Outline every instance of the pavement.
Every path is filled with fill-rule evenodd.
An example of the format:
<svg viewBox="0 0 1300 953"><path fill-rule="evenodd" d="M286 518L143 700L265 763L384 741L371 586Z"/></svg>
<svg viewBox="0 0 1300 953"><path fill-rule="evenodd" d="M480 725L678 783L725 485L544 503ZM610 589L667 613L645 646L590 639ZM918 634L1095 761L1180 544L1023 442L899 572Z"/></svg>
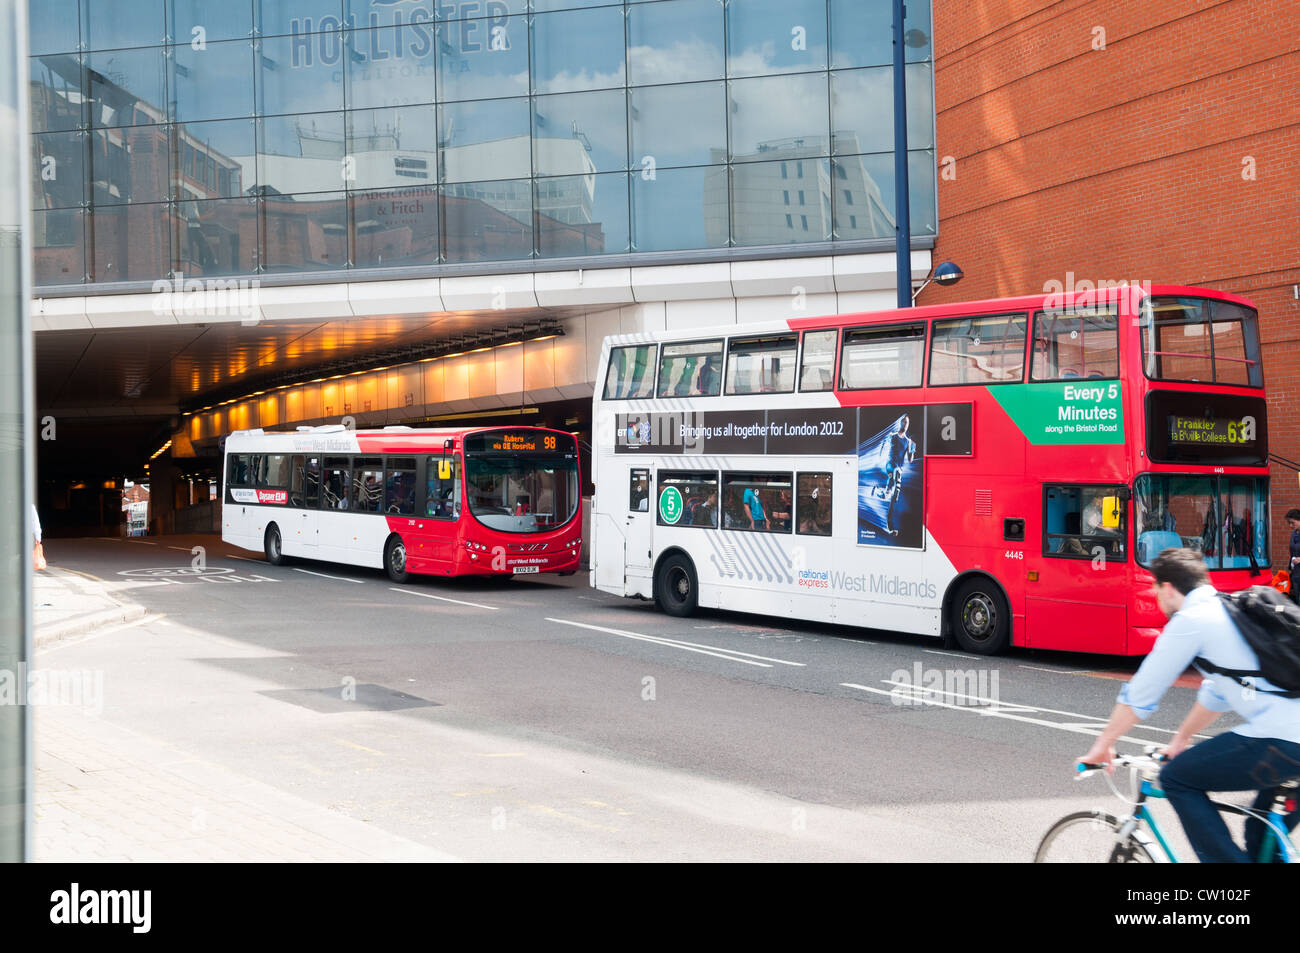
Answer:
<svg viewBox="0 0 1300 953"><path fill-rule="evenodd" d="M98 718L103 696L91 673L61 673L78 677L76 704L35 704L34 861L47 862L452 861L457 858L264 784L174 745ZM146 609L124 597L121 584L106 583L85 573L54 567L36 574L34 581L35 670L59 671L59 651L86 637L113 635L109 627L124 627L147 617Z"/></svg>
<svg viewBox="0 0 1300 953"><path fill-rule="evenodd" d="M114 588L84 573L51 565L45 570L33 573L34 639L37 648L71 636L82 635L103 626L134 621L145 616L145 609L116 592Z"/></svg>

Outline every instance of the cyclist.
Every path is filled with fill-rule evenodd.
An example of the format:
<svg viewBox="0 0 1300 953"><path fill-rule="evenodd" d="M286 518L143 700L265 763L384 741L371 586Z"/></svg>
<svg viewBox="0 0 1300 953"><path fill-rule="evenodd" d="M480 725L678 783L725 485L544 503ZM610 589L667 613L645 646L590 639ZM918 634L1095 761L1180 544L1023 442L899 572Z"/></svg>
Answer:
<svg viewBox="0 0 1300 953"><path fill-rule="evenodd" d="M1245 688L1229 676L1207 675L1202 681L1196 702L1164 752L1171 760L1161 771L1160 784L1183 826L1190 843L1202 862L1248 862L1257 856L1264 832L1263 824L1252 819L1247 822L1245 852L1235 844L1221 815L1211 804L1206 792L1260 790L1254 808L1267 812L1269 789L1289 779L1300 778L1300 699L1288 699L1271 693L1279 688L1261 677L1256 679L1256 688ZM1188 549L1167 549L1151 563L1154 597L1169 620L1151 652L1121 692L1108 724L1089 752L1078 760L1094 764L1109 763L1115 756L1114 742L1155 711L1164 693L1198 656L1218 666L1240 670L1258 671L1258 659L1230 619L1209 580L1205 564L1197 553ZM1187 749L1191 738L1229 709L1242 717L1246 723ZM1300 811L1287 817L1288 829L1295 829Z"/></svg>

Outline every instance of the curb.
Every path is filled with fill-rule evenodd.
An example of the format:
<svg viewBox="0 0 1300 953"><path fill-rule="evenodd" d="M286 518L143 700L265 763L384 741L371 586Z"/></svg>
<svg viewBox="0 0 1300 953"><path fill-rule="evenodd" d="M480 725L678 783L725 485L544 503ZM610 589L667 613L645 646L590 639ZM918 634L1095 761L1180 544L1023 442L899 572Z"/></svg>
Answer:
<svg viewBox="0 0 1300 953"><path fill-rule="evenodd" d="M146 608L136 604L123 604L110 609L87 613L34 628L33 635L33 646L37 648L69 637L86 633L105 626L135 621L146 615Z"/></svg>

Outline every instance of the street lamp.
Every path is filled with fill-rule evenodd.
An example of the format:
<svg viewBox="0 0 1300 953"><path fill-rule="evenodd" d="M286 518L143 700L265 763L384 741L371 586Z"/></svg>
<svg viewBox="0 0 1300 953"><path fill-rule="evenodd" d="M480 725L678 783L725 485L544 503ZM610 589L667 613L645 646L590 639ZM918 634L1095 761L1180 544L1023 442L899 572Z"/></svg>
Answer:
<svg viewBox="0 0 1300 953"><path fill-rule="evenodd" d="M917 296L932 282L936 283L942 286L948 286L956 284L964 277L964 273L959 266L950 261L945 261L936 266L918 288L911 293L911 302L914 303Z"/></svg>
<svg viewBox="0 0 1300 953"><path fill-rule="evenodd" d="M923 48L929 40L926 34L918 29L905 30L905 0L893 0L893 66L896 241L896 281L898 308L911 307L915 297L911 292L910 243L910 186L908 164L905 55L905 47Z"/></svg>

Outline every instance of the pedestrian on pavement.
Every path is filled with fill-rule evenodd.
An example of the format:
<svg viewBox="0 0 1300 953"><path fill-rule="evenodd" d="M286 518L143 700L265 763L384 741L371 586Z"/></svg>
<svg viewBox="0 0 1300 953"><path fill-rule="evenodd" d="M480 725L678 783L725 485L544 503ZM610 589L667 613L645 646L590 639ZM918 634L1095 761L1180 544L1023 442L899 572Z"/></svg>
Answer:
<svg viewBox="0 0 1300 953"><path fill-rule="evenodd" d="M1293 601L1300 603L1300 595L1298 595L1295 580L1297 573L1300 569L1300 509L1293 508L1286 513L1286 520L1292 532L1289 543L1289 552L1288 571L1292 581L1289 594Z"/></svg>
<svg viewBox="0 0 1300 953"><path fill-rule="evenodd" d="M33 571L40 571L47 568L47 563L43 553L42 530L37 509L33 502L31 509L34 542L33 547Z"/></svg>

